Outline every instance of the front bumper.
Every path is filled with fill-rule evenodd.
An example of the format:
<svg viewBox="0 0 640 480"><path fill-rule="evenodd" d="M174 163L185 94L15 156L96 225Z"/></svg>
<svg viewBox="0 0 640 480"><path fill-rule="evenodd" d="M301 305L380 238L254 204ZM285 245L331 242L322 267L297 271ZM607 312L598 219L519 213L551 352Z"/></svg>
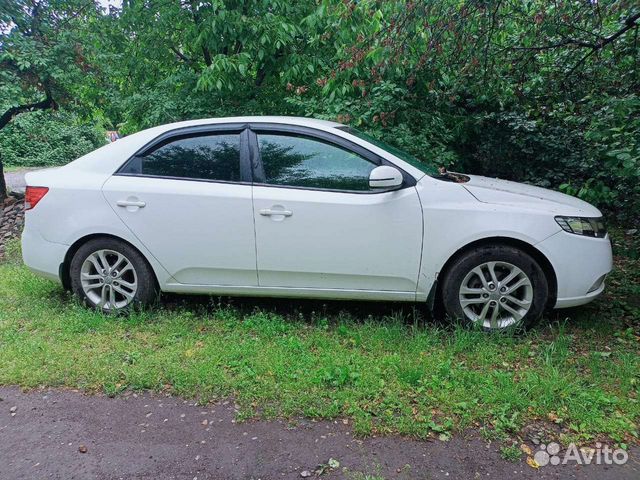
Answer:
<svg viewBox="0 0 640 480"><path fill-rule="evenodd" d="M605 283L603 282L598 289L581 296L574 297L558 298L555 304L554 308L557 309L574 307L586 304L594 300L600 296L604 292L605 288Z"/></svg>
<svg viewBox="0 0 640 480"><path fill-rule="evenodd" d="M595 238L577 235L561 231L535 245L550 261L556 274L557 284L557 298L554 308L567 308L585 304L597 298L605 289L604 277L611 271L613 264L611 245L608 234L605 238Z"/></svg>

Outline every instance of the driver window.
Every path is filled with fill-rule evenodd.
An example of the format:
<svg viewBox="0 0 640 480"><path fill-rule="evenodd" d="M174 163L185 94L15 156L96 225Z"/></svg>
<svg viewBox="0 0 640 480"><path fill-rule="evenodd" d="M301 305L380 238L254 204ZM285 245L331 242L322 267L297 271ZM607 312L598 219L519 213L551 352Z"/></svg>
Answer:
<svg viewBox="0 0 640 480"><path fill-rule="evenodd" d="M369 174L377 165L355 153L348 150L319 140L297 135L273 134L258 134L258 141L267 184L349 191L369 191Z"/></svg>

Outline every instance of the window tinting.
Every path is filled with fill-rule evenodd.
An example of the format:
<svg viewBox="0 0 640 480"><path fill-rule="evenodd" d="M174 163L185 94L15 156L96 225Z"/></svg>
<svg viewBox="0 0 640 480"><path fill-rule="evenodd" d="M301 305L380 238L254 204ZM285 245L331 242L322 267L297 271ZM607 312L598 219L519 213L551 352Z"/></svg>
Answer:
<svg viewBox="0 0 640 480"><path fill-rule="evenodd" d="M121 173L138 174L154 176L187 178L224 181L240 181L240 134L199 135L168 140L142 156L133 158L123 169Z"/></svg>
<svg viewBox="0 0 640 480"><path fill-rule="evenodd" d="M321 141L300 136L258 134L258 140L267 184L329 189L360 191L369 190L369 174L377 165L352 152Z"/></svg>

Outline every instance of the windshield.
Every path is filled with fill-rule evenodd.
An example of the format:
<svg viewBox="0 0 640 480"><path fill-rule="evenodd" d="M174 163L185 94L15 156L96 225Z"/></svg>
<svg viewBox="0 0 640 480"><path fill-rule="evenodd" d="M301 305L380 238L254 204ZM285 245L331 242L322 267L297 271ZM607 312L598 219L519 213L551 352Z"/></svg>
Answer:
<svg viewBox="0 0 640 480"><path fill-rule="evenodd" d="M341 130L349 133L378 147L390 153L426 174L433 176L440 176L437 168L427 164L410 154L384 142L356 129L349 126L336 127Z"/></svg>

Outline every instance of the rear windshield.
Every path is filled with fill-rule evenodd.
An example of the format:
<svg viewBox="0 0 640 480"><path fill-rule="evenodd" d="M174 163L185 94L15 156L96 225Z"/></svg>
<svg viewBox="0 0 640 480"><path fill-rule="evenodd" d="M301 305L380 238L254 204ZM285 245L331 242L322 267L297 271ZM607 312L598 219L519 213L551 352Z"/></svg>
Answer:
<svg viewBox="0 0 640 480"><path fill-rule="evenodd" d="M438 169L418 159L412 155L354 128L349 126L341 126L337 129L347 132L380 148L390 153L426 174L432 176L439 176Z"/></svg>

